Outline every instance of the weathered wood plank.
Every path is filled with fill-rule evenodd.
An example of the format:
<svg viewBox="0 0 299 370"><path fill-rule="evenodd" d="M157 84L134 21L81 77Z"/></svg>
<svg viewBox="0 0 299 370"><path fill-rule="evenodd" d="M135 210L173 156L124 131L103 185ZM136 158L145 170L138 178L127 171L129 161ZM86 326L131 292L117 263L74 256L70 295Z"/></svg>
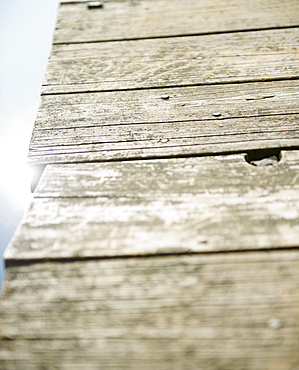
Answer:
<svg viewBox="0 0 299 370"><path fill-rule="evenodd" d="M299 312L299 250L286 250L298 248L299 232L299 155L296 150L282 153L282 159L277 165L260 168L245 163L243 155L104 163L48 165L37 188L32 206L6 254L8 268L4 298L0 303L0 369L42 369L46 368L81 369L159 369L294 370L299 368ZM44 92L55 96L45 96L32 140L31 163L127 159L155 156L176 156L249 150L254 148L298 146L297 92L294 81L248 85L240 92L241 85L230 86L215 87L216 96L207 84L298 78L298 29L150 40L56 46L51 59ZM247 19L238 17L235 0L222 2L229 16L215 20L213 11L224 11L219 5L205 15L206 23L198 21L198 4L181 18L190 16L190 25L204 29L219 27L217 31L194 31L188 26L189 33L234 31L238 21L243 27L280 27L293 26L299 6L288 1L263 9L257 5L257 0L248 5ZM96 40L103 42L109 33L114 41L125 29L129 38L141 28L137 37L171 36L171 24L155 29L155 12L146 9L151 14L146 27L135 21L146 3L138 3L132 0L131 25L127 26L128 18L119 19L111 32L103 26ZM129 5L108 3L103 9L89 12L86 21L76 24L69 35L78 42L78 25L84 32L85 41L93 41L97 26L96 13L102 15L113 9L115 15ZM150 87L160 89L148 91L87 94L88 91L143 89ZM86 8L86 3L62 6L69 9ZM178 33L187 32L184 24L177 21ZM43 119L43 114L54 117L57 111L56 120ZM55 109L56 101L66 104L60 109ZM173 86L203 85L187 89ZM151 0L149 7L163 2ZM239 6L240 14L245 3L241 0ZM113 105L120 107L111 115ZM69 97L60 93L77 93ZM263 251L277 248L281 251Z"/></svg>
<svg viewBox="0 0 299 370"><path fill-rule="evenodd" d="M283 148L299 146L298 114L290 114L221 120L173 122L161 123L82 127L66 129L34 130L30 146L29 160L30 164L51 163L61 163L117 160L158 157L236 152L240 152L255 149L279 147Z"/></svg>
<svg viewBox="0 0 299 370"><path fill-rule="evenodd" d="M1 321L0 363L3 368L25 369L39 369L53 364L62 369L82 368L87 364L90 369L106 368L111 369L216 369L295 369L299 366L298 343L299 326L298 315L299 251L270 252L227 254L136 259L121 259L64 263L46 263L8 268L5 295L0 305Z"/></svg>
<svg viewBox="0 0 299 370"><path fill-rule="evenodd" d="M272 0L236 0L230 1L204 0L200 1L188 0L145 0L136 2L128 1L103 3L103 8L89 9L86 3L69 4L61 5L54 39L54 43L86 42L171 36L258 29L262 28L299 26L299 1L289 0L282 1Z"/></svg>
<svg viewBox="0 0 299 370"><path fill-rule="evenodd" d="M283 158L276 166L256 167L246 163L243 155L140 161L47 166L36 192L36 197L19 232L6 252L6 258L9 263L24 259L34 259L102 257L162 254L297 247L299 238L299 192L298 169L299 163L298 152L283 152Z"/></svg>
<svg viewBox="0 0 299 370"><path fill-rule="evenodd" d="M235 118L254 117L264 115L271 115L295 113L299 113L299 92L298 81L275 81L271 82L240 84L234 84L158 89L149 89L137 91L125 91L52 95L45 95L41 97L41 102L35 124L34 130L47 129L71 128L139 123L159 123L198 120L208 120L215 119L214 113L221 112L221 118Z"/></svg>
<svg viewBox="0 0 299 370"><path fill-rule="evenodd" d="M245 195L251 191L259 192L263 187L263 195L268 196L273 193L293 187L294 192L299 185L299 151L282 151L280 162L274 166L268 166L262 169L248 164L245 159L243 154L212 157L200 157L141 161L73 164L48 165L34 193L34 197L118 197L139 198L151 200L165 198L172 199L184 196L195 196L199 194L204 194L208 191L215 196L225 193L240 196Z"/></svg>
<svg viewBox="0 0 299 370"><path fill-rule="evenodd" d="M260 83L219 85L156 90L126 91L43 96L31 142L29 156L30 163L69 162L74 161L119 159L170 155L216 153L278 146L279 147L298 146L297 123L297 115L287 115L291 113L298 113L299 93L297 81L277 81ZM213 115L218 112L222 113L218 119Z"/></svg>
<svg viewBox="0 0 299 370"><path fill-rule="evenodd" d="M298 78L299 73L298 40L298 28L290 29L253 32L186 37L176 37L160 39L151 39L135 41L62 45L54 45L51 58L50 58L43 88L43 93L60 93L86 91L99 91L159 87L238 82L273 79L283 79Z"/></svg>

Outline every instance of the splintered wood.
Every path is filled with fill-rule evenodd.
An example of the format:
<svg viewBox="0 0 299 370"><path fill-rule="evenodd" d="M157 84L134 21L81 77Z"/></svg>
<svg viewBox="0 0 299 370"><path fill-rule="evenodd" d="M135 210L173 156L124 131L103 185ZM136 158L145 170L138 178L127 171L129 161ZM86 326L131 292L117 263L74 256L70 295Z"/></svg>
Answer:
<svg viewBox="0 0 299 370"><path fill-rule="evenodd" d="M229 370L299 370L299 150L298 118L299 94L299 60L298 56L299 2L291 0L200 0L108 0L100 2L62 0L53 42L53 47L42 89L41 101L32 136L28 158L31 165L45 166L29 210L6 252L6 281L0 308L0 369L40 369Z"/></svg>

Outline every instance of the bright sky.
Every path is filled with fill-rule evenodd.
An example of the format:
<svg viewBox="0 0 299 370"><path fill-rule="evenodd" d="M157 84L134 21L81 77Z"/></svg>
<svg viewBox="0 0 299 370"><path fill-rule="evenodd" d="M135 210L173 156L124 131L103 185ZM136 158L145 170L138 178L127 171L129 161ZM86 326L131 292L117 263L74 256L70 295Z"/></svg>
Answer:
<svg viewBox="0 0 299 370"><path fill-rule="evenodd" d="M30 202L31 197L29 183L29 172L26 162L29 142L39 102L40 90L50 50L58 5L59 0L0 0L0 287L3 277L3 267L1 257L18 224Z"/></svg>

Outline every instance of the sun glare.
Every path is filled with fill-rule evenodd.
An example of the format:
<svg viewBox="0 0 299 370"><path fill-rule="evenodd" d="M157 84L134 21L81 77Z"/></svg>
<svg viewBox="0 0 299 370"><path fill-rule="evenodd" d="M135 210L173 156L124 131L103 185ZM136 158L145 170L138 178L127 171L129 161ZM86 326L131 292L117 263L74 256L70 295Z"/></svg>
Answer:
<svg viewBox="0 0 299 370"><path fill-rule="evenodd" d="M32 175L29 167L27 164L27 142L22 137L22 135L14 134L16 135L6 135L0 138L0 179L1 177L0 186L1 193L7 198L18 208L25 208L31 199L30 184L30 180Z"/></svg>

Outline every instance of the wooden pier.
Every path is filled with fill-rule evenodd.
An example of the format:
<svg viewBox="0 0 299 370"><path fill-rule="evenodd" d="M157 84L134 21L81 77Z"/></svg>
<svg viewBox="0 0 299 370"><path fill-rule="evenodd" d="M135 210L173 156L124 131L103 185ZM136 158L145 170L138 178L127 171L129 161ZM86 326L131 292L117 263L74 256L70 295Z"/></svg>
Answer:
<svg viewBox="0 0 299 370"><path fill-rule="evenodd" d="M30 208L6 252L6 276L3 297L0 303L0 369L23 369L242 370L299 370L299 31L299 2L291 0L108 0L103 2L71 1L61 0L52 51L42 89L41 102L32 137L28 158L30 165L43 170Z"/></svg>

